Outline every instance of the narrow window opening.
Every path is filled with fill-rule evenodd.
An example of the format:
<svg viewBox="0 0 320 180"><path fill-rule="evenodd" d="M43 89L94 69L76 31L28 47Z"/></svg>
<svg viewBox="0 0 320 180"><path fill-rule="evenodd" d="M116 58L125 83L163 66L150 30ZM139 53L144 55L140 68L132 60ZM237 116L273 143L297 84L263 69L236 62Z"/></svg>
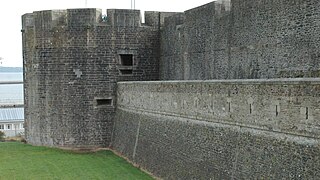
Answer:
<svg viewBox="0 0 320 180"><path fill-rule="evenodd" d="M132 75L133 73L133 64L134 66L133 58L133 54L119 54L120 58L119 66L118 66L120 73L120 75Z"/></svg>
<svg viewBox="0 0 320 180"><path fill-rule="evenodd" d="M112 99L110 98L108 99L96 99L97 106L106 105L111 106L112 104Z"/></svg>
<svg viewBox="0 0 320 180"><path fill-rule="evenodd" d="M133 66L133 55L131 54L120 54L120 64L123 66Z"/></svg>
<svg viewBox="0 0 320 180"><path fill-rule="evenodd" d="M231 104L232 103L228 102L228 111L231 112Z"/></svg>
<svg viewBox="0 0 320 180"><path fill-rule="evenodd" d="M133 74L133 70L131 69L120 69L121 76L122 75L129 75Z"/></svg>
<svg viewBox="0 0 320 180"><path fill-rule="evenodd" d="M252 104L250 104L250 114L252 114Z"/></svg>
<svg viewBox="0 0 320 180"><path fill-rule="evenodd" d="M278 105L276 105L276 118L279 114L278 109Z"/></svg>
<svg viewBox="0 0 320 180"><path fill-rule="evenodd" d="M306 108L306 120L310 119L309 118L309 110L307 106Z"/></svg>

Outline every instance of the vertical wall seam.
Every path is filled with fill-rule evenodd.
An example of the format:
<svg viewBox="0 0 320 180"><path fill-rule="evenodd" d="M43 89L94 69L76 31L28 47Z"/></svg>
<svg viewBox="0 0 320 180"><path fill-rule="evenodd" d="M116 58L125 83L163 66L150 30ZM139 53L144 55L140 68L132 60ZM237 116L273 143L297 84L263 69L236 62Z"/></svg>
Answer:
<svg viewBox="0 0 320 180"><path fill-rule="evenodd" d="M136 152L136 151L138 143L139 137L140 127L141 121L139 120L138 126L137 130L135 143L133 151L133 157L132 155L134 161L135 158Z"/></svg>

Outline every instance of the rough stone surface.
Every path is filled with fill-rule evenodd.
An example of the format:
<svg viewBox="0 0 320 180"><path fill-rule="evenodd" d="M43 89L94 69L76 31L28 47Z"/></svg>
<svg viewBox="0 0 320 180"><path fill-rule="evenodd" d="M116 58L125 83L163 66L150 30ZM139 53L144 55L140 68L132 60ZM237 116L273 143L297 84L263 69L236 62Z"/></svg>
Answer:
<svg viewBox="0 0 320 180"><path fill-rule="evenodd" d="M320 19L319 10L320 1L315 0L220 0L187 11L181 15L170 17L165 20L165 24L161 38L161 79L170 80L233 79L287 78L314 77L320 77L319 57Z"/></svg>
<svg viewBox="0 0 320 180"><path fill-rule="evenodd" d="M144 168L165 179L294 179L316 179L320 174L319 143L320 133L319 128L320 110L318 105L319 99L320 79L313 79L291 80L278 80L226 81L138 82L118 83L118 100L114 133L113 148Z"/></svg>
<svg viewBox="0 0 320 180"><path fill-rule="evenodd" d="M141 26L140 12L136 10L108 10L107 22L102 22L101 11L96 9L69 9L71 10L48 11L41 11L23 15L24 78L25 85L26 135L28 142L36 145L65 146L105 147L110 145L116 101L115 94L117 81L140 80L155 80L159 79L158 61L159 57L159 28L151 26ZM130 66L121 65L120 54L132 54L134 63ZM98 99L113 99L109 105L98 106ZM121 69L128 70L131 74L121 74Z"/></svg>
<svg viewBox="0 0 320 180"><path fill-rule="evenodd" d="M181 13L158 12L149 11L145 13L145 23L141 23L141 16L139 10L128 10L110 9L104 17L99 9L78 9L39 11L23 15L22 22L24 69L26 136L28 142L37 145L78 148L112 147L139 165L160 177L168 179L317 179L320 174L319 144L320 132L320 78L319 56L320 36L320 1L314 0L219 0ZM149 82L153 80L202 80L192 81ZM263 80L274 78L301 78L306 77L311 79L281 79ZM238 79L228 80L203 81L209 79ZM131 82L116 84L120 81L135 81Z"/></svg>

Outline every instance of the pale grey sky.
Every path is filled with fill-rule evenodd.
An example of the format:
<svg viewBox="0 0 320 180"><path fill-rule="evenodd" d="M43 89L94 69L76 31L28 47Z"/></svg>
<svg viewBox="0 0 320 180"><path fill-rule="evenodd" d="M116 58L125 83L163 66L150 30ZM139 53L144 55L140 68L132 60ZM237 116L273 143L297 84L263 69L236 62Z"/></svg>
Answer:
<svg viewBox="0 0 320 180"><path fill-rule="evenodd" d="M1 24L0 33L0 55L3 59L2 66L22 66L22 54L21 31L21 15L35 11L42 10L56 9L79 8L84 8L86 0L10 0L8 1L2 1L0 9L0 20ZM181 12L210 2L215 0L143 0L136 0L136 9L140 9L143 14L143 11L158 11ZM114 8L119 9L130 9L131 5L131 0L87 0L87 7L89 8L110 9Z"/></svg>

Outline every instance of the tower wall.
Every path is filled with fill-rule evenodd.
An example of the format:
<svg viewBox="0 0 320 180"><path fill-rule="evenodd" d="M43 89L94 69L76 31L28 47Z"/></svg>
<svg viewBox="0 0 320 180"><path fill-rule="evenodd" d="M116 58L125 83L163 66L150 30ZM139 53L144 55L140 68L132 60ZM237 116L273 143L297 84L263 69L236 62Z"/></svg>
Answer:
<svg viewBox="0 0 320 180"><path fill-rule="evenodd" d="M75 147L108 147L111 139L116 100L115 95L117 81L138 80L155 80L159 79L158 61L159 57L159 37L158 28L141 26L140 21L140 12L129 10L108 10L107 20L103 22L101 11L96 9L67 9L69 10L41 11L23 15L23 43L25 75L26 131L27 141L32 144L52 146ZM136 14L133 18L130 14Z"/></svg>

